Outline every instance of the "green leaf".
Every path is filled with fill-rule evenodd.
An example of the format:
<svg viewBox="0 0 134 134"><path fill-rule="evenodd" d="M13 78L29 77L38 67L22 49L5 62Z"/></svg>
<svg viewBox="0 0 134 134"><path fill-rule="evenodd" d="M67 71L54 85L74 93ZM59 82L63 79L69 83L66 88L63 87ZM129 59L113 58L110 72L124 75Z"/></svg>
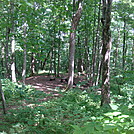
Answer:
<svg viewBox="0 0 134 134"><path fill-rule="evenodd" d="M80 127L76 125L70 125L75 129L73 134L83 134L83 133Z"/></svg>
<svg viewBox="0 0 134 134"><path fill-rule="evenodd" d="M103 115L110 116L117 116L121 114L121 112L110 112Z"/></svg>
<svg viewBox="0 0 134 134"><path fill-rule="evenodd" d="M30 120L28 122L29 125L33 125L34 121Z"/></svg>
<svg viewBox="0 0 134 134"><path fill-rule="evenodd" d="M117 127L112 125L114 124L108 124L110 125L105 125L103 129L106 130L112 130L116 128Z"/></svg>
<svg viewBox="0 0 134 134"><path fill-rule="evenodd" d="M110 104L110 105L113 110L117 110L118 108L118 106L114 104Z"/></svg>

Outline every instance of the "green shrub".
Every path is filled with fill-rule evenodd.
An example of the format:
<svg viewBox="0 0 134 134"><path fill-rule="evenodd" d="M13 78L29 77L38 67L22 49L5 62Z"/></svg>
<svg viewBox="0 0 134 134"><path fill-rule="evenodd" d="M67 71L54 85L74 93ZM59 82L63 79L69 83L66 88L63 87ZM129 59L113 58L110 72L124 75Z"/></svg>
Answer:
<svg viewBox="0 0 134 134"><path fill-rule="evenodd" d="M22 107L22 106L17 109L13 109L9 110L9 113L5 116L6 128L0 129L0 132L15 133L28 133L51 134L102 134L132 134L134 130L134 119L133 115L134 115L133 92L133 85L123 84L120 89L122 93L121 95L115 94L111 94L111 109L100 107L100 95L98 95L94 92L82 91L77 89L73 89L63 93L61 92L62 96L54 99L50 99L47 101L39 101L38 103L33 101ZM36 98L42 96L42 92L37 92L29 87L28 90L24 89L25 93L25 96L30 96Z"/></svg>
<svg viewBox="0 0 134 134"><path fill-rule="evenodd" d="M42 95L42 96L46 96L44 95L46 94L41 91L38 91L34 89L29 85L27 85L16 83L11 82L9 79L2 79L2 88L4 92L5 98L8 99L23 98L38 97Z"/></svg>

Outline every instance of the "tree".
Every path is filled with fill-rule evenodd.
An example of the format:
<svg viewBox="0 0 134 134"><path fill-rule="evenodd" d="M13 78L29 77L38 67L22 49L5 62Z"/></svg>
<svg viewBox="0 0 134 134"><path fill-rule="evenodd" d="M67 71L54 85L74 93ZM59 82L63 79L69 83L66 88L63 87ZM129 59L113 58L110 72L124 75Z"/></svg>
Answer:
<svg viewBox="0 0 134 134"><path fill-rule="evenodd" d="M5 115L6 113L6 104L4 94L2 90L2 86L1 79L0 80L0 93L2 101L3 111Z"/></svg>
<svg viewBox="0 0 134 134"><path fill-rule="evenodd" d="M26 70L26 63L27 51L26 38L26 29L27 27L26 22L23 27L24 37L24 44L25 42L24 47L24 51L23 55L24 53L23 65L22 78L24 84L25 84Z"/></svg>
<svg viewBox="0 0 134 134"><path fill-rule="evenodd" d="M102 13L102 19L101 17L102 25L102 44L103 42L102 53L103 58L102 61L102 91L101 93L102 97L101 102L101 106L105 105L109 105L110 101L110 79L109 81L110 75L110 52L112 43L111 40L111 34L110 30L111 16L112 0L102 0L102 8L103 6Z"/></svg>
<svg viewBox="0 0 134 134"><path fill-rule="evenodd" d="M11 66L12 76L11 74L12 78L12 81L15 82L16 82L16 78L15 67L15 35L14 34L15 30L13 29L15 29L14 22L15 24L14 19L14 4L11 0L10 6L11 4L11 22L12 26L11 31L12 35L11 40L11 55L12 53L11 57L12 61Z"/></svg>
<svg viewBox="0 0 134 134"><path fill-rule="evenodd" d="M70 89L70 87L71 89L73 85L74 71L74 62L75 48L75 44L76 30L81 17L82 9L82 0L81 1L79 0L78 2L79 6L78 4L78 9L74 16L72 17L71 30L70 35L70 39L69 54L69 69L68 71L69 75L68 73L69 78L68 79L68 84L66 90L66 91Z"/></svg>

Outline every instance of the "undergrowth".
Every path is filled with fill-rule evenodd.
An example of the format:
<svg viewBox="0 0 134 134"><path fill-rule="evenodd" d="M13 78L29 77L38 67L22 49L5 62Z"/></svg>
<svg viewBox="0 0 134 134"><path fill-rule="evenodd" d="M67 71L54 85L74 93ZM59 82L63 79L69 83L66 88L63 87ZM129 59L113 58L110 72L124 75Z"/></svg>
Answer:
<svg viewBox="0 0 134 134"><path fill-rule="evenodd" d="M41 91L37 91L29 86L25 86L20 84L15 84L7 80L3 80L2 83L4 92L8 105L17 106L14 108L10 108L5 116L2 116L2 121L0 121L0 134L103 134L132 134L134 130L134 102L133 104L134 96L134 86L131 84L125 84L120 87L120 94L116 94L115 89L119 88L115 84L111 89L111 109L100 107L100 99L101 99L100 95L93 92L88 92L90 89L83 91L76 89L69 90L68 92L62 92L59 90L60 94L62 94L62 97L58 97L54 99L50 99L47 101L38 101L39 99L47 97L47 95ZM0 109L2 108L0 104Z"/></svg>

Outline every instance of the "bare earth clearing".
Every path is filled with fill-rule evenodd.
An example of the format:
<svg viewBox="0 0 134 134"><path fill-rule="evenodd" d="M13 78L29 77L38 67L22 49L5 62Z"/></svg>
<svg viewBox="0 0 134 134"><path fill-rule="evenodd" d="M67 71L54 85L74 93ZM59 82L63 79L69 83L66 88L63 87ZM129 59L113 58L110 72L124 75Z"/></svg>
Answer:
<svg viewBox="0 0 134 134"><path fill-rule="evenodd" d="M51 80L51 77L46 75L40 75L42 76L38 75L40 76L34 76L27 78L26 79L26 85L30 85L37 90L43 91L43 92L47 94L51 94L52 95L45 98L37 100L40 101L46 101L53 98L58 97L62 96L61 95L57 89L58 88L62 90L64 90L66 88L67 82L65 81L61 82L61 78L56 78ZM14 104L7 104L7 108L6 106L7 112L10 109L16 109L20 106L24 106L27 105L28 102L23 102L25 103L21 102L23 103L21 104L18 106L17 106ZM74 81L76 84L80 82L85 81L85 79L82 75L82 77L78 77L74 79ZM90 85L88 84L90 83L86 84L79 88L83 90L86 86L86 88ZM2 113L3 111L1 107L0 110L0 118L1 120L3 115ZM64 77L66 77L65 75Z"/></svg>
<svg viewBox="0 0 134 134"><path fill-rule="evenodd" d="M30 85L34 88L38 90L43 91L43 92L48 94L52 94L52 97L49 98L56 97L61 95L59 94L57 89L56 91L56 88L64 89L66 87L66 83L65 82L61 82L61 79L60 78L56 78L53 80L49 80L52 79L48 76L33 76L26 79L26 85ZM48 98L44 98L44 100L47 100Z"/></svg>

